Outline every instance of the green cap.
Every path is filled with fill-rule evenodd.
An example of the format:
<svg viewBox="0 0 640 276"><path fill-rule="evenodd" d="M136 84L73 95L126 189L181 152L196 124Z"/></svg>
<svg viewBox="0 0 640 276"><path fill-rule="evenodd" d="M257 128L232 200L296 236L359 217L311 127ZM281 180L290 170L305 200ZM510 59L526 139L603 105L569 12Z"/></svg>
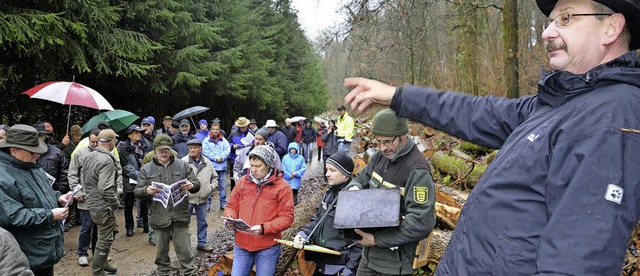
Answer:
<svg viewBox="0 0 640 276"><path fill-rule="evenodd" d="M402 135L407 134L409 130L407 121L405 118L401 118L397 116L396 112L389 108L377 112L373 119L372 128L372 133L375 135L389 137L393 137Z"/></svg>
<svg viewBox="0 0 640 276"><path fill-rule="evenodd" d="M153 143L154 148L158 150L165 149L171 149L171 147L173 143L172 139L167 135L165 134L159 134L154 138Z"/></svg>

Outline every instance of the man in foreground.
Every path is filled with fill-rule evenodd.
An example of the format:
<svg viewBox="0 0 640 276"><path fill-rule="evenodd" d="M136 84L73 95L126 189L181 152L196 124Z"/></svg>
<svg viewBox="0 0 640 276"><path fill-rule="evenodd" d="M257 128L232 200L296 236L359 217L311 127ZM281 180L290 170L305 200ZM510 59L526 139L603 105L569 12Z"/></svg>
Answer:
<svg viewBox="0 0 640 276"><path fill-rule="evenodd" d="M7 132L7 137L5 141L0 143L0 226L13 234L19 245L21 250L27 257L31 269L35 275L41 275L54 276L54 266L64 255L64 238L61 223L68 216L68 208L64 207L70 194L64 195L52 189L50 180L46 177L45 172L35 163L42 153L47 152L48 148L44 141L40 140L36 129L27 125L18 124L11 127Z"/></svg>
<svg viewBox="0 0 640 276"><path fill-rule="evenodd" d="M176 193L169 193L174 196L167 199L167 207L160 202L155 200L153 196L163 191L151 183L155 182L170 185L179 181L185 181L179 186L179 190L197 194L200 188L200 182L187 162L174 157L171 153L172 139L165 134L158 134L153 142L155 153L152 162L147 163L141 168L140 177L134 192L137 198L149 202L149 224L153 230L154 239L156 244L156 256L155 260L158 275L169 275L171 270L171 261L169 255L169 244L173 239L174 250L181 266L181 275L197 275L194 259L191 249L189 227L190 217L188 209L190 201L186 197L175 206L173 202L178 202L180 198L176 198Z"/></svg>
<svg viewBox="0 0 640 276"><path fill-rule="evenodd" d="M466 202L449 245L437 268L437 275L551 275L620 275L626 252L627 242L639 216L637 189L640 184L640 171L634 167L640 163L639 147L640 115L636 110L640 103L640 56L634 50L640 48L640 0L603 1L569 0L537 0L538 6L550 21L542 34L553 71L546 73L538 84L538 94L514 99L474 96L411 86L397 88L377 81L357 78L345 79L345 86L354 88L345 99L354 109L363 110L372 103L389 104L400 116L413 119L476 144L501 149L477 184Z"/></svg>

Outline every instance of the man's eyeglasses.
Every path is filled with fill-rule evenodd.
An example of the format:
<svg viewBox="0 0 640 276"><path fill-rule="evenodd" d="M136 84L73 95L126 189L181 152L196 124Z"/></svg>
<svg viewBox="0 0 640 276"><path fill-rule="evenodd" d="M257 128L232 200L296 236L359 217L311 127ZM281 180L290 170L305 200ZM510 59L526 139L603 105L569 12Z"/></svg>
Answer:
<svg viewBox="0 0 640 276"><path fill-rule="evenodd" d="M566 26L570 22L573 17L580 16L610 16L613 14L603 13L573 13L575 14L567 13L562 13L551 19L546 20L545 24L544 25L544 29L545 29L550 26L550 25L553 21L557 27L561 27Z"/></svg>
<svg viewBox="0 0 640 276"><path fill-rule="evenodd" d="M374 142L379 144L380 145L390 146L390 145L394 144L396 140L399 136L396 136L392 139L386 140L382 140L374 139Z"/></svg>

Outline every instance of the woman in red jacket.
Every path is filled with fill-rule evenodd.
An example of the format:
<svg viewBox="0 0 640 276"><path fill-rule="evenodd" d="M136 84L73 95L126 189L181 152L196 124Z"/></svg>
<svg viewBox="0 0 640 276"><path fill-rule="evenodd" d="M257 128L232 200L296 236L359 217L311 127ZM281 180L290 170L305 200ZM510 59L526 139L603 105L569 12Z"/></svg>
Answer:
<svg viewBox="0 0 640 276"><path fill-rule="evenodd" d="M280 245L273 240L277 238L281 239L283 231L292 225L294 212L293 194L289 184L283 179L278 170L274 169L275 157L269 146L256 146L249 154L250 172L239 180L231 194L223 216L235 219L243 219L250 227L243 230L236 228L236 237L234 249L234 260L232 270L232 276L244 276L249 274L254 264L256 265L256 275L274 275L276 266L281 250ZM225 222L228 228L232 228L233 224Z"/></svg>
<svg viewBox="0 0 640 276"><path fill-rule="evenodd" d="M316 144L318 148L317 154L318 156L317 160L320 161L323 155L323 147L325 146L325 142L321 140L322 135L324 134L327 129L327 128L324 122L322 120L317 130L317 134Z"/></svg>

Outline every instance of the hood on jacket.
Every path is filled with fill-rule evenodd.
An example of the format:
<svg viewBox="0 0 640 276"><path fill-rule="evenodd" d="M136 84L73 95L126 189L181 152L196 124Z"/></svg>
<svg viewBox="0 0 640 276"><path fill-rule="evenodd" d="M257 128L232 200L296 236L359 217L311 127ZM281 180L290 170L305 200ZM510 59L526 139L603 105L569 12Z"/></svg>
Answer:
<svg viewBox="0 0 640 276"><path fill-rule="evenodd" d="M289 154L293 156L291 157L296 157L299 153L300 151L298 143L294 142L292 142L288 145L287 152ZM292 149L293 147L296 151L296 153L292 154L290 153L290 149Z"/></svg>
<svg viewBox="0 0 640 276"><path fill-rule="evenodd" d="M538 82L538 94L541 101L555 107L580 94L585 91L590 91L595 87L601 86L611 81L626 83L640 88L640 54L634 51L631 51L613 60L595 67L583 74L575 74L564 71L544 71L542 79Z"/></svg>

